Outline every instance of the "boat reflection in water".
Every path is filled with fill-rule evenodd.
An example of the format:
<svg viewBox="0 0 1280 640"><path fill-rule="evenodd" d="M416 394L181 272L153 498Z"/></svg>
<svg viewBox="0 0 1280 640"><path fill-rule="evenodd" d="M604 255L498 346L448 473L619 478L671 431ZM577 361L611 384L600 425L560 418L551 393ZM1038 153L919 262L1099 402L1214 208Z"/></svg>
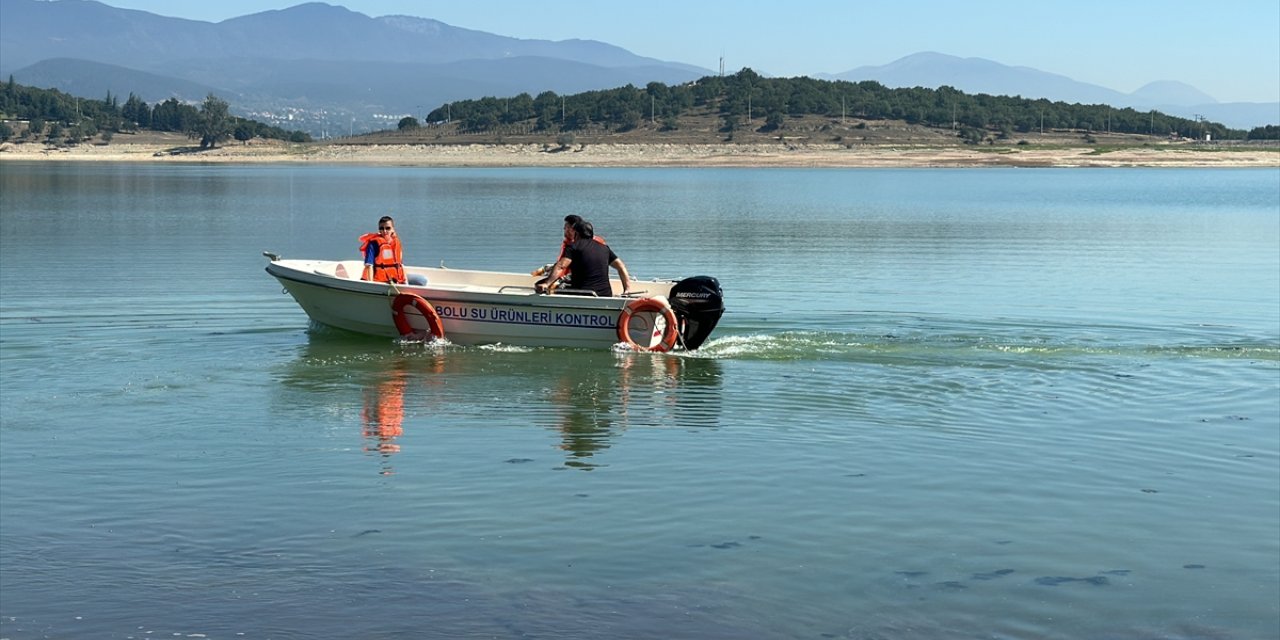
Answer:
<svg viewBox="0 0 1280 640"><path fill-rule="evenodd" d="M719 361L707 358L631 353L612 354L614 366L578 367L571 366L560 369L550 399L555 420L551 427L561 434L560 448L567 453L566 467L587 470L603 466L596 458L629 428L668 428L715 427L719 425L721 373Z"/></svg>
<svg viewBox="0 0 1280 640"><path fill-rule="evenodd" d="M722 382L721 362L700 356L568 349L514 349L408 344L317 329L282 378L280 410L304 415L302 429L337 415L357 423L361 452L380 459L380 474L391 475L397 466L424 463L431 439L448 438L450 445L479 450L504 448L478 436L494 429L544 428L556 434L555 446L565 454L564 467L590 470L604 465L599 458L626 430L638 428L713 428L719 426ZM473 428L476 436L458 431Z"/></svg>

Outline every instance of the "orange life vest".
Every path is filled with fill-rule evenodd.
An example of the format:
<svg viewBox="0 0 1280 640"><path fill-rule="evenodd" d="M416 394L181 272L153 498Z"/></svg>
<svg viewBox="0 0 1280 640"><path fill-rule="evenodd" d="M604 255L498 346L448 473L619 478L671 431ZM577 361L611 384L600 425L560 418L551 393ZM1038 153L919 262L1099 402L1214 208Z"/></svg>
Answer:
<svg viewBox="0 0 1280 640"><path fill-rule="evenodd" d="M360 237L361 243L360 248L361 254L366 254L368 246L371 242L378 246L374 261L372 279L379 282L388 282L405 283L406 279L403 264L401 246L396 235L385 238L379 233L374 232L366 234Z"/></svg>
<svg viewBox="0 0 1280 640"><path fill-rule="evenodd" d="M566 250L570 243L567 239L563 239L560 252L559 257L563 258ZM607 244L602 236L593 236L592 239L596 242L602 245Z"/></svg>

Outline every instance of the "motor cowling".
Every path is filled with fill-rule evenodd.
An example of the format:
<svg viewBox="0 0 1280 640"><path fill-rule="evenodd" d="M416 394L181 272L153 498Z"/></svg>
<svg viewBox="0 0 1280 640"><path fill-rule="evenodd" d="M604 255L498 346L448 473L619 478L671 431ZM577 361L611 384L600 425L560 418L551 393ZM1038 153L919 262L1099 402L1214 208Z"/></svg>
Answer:
<svg viewBox="0 0 1280 640"><path fill-rule="evenodd" d="M709 336L717 324L724 311L723 295L721 287L717 279L709 276L695 276L678 281L669 292L668 298L679 324L681 341L686 349L693 350L698 348Z"/></svg>

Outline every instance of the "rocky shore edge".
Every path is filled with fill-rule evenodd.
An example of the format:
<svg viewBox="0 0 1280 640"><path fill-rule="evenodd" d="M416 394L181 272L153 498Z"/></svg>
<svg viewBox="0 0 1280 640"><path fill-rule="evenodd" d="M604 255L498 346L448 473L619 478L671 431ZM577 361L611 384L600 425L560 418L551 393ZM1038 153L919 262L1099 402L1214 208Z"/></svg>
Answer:
<svg viewBox="0 0 1280 640"><path fill-rule="evenodd" d="M1210 147L1183 144L1133 147L931 147L822 144L586 144L563 147L541 144L349 144L315 143L298 144L259 140L246 143L233 142L212 149L149 143L117 142L53 148L40 143L0 143L0 161L84 161L189 163L283 163L349 165L447 167L831 167L1103 167L1280 167L1280 146Z"/></svg>

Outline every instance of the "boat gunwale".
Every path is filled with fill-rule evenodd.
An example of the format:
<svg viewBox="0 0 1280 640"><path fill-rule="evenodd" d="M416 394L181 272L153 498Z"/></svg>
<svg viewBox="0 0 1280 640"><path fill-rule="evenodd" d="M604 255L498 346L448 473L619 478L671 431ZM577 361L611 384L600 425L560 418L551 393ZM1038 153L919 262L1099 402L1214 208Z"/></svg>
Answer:
<svg viewBox="0 0 1280 640"><path fill-rule="evenodd" d="M630 302L641 297L611 297L538 294L530 285L527 293L512 293L496 290L484 291L434 287L430 284L424 285L397 284L393 286L384 283L350 279L313 270L305 270L273 260L266 268L267 273L278 279L360 295L393 298L397 293L407 293L421 296L434 304L441 302L455 302L537 308L557 308L593 311L620 311ZM529 277L515 272L494 272L474 270L451 270L463 273L493 274L522 277ZM312 264L323 263L340 265L343 261L294 260L291 262ZM667 285L673 283L654 280L654 284ZM641 285L647 281L635 281Z"/></svg>

